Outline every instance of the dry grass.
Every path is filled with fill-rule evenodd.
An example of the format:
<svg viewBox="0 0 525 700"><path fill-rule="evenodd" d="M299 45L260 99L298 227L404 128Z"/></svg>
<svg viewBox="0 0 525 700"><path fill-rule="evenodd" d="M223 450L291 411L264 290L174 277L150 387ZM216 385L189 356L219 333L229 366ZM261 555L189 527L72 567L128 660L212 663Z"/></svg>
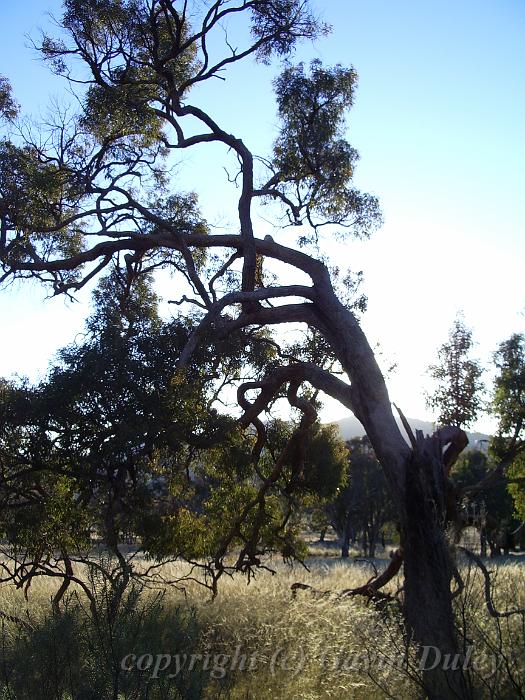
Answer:
<svg viewBox="0 0 525 700"><path fill-rule="evenodd" d="M202 687L195 696L173 688L172 694L147 696L172 698L187 697L249 699L281 698L285 700L324 698L420 698L421 692L403 661L405 649L396 611L380 613L356 598L338 598L336 592L363 584L374 573L369 565L334 558L310 560L310 572L296 565L293 569L275 561L276 575L262 570L247 586L246 578L223 579L216 601L211 602L208 591L190 582L183 591L172 588L166 591L162 606L176 623L181 609L195 609L199 628L196 646L199 653L211 655L202 675ZM521 697L509 693L512 686L503 667L511 661L513 677L524 693L523 652L525 639L524 618L519 616L497 620L487 616L480 571L463 566L465 589L458 601L458 613L478 656L491 654L506 661L495 675L481 668L476 681L481 688L480 697ZM34 625L46 616L55 583L38 579L32 586L28 604L20 591L7 587L0 589L0 611L25 618L27 612ZM500 611L515 606L525 607L525 566L521 563L505 563L497 567L493 576L495 605ZM294 600L289 586L298 580L320 591L333 591L324 597L300 590ZM173 579L186 572L183 564L171 564L164 573ZM235 654L245 656L246 669L230 668ZM127 653L145 653L149 650L128 644ZM175 655L186 650L165 647L160 652ZM217 660L219 653L225 671L223 679ZM121 694L121 698L139 698L143 695ZM390 583L392 592L401 584L399 580ZM197 660L196 666L204 667L204 660Z"/></svg>
<svg viewBox="0 0 525 700"><path fill-rule="evenodd" d="M231 698L378 698L389 696L378 687L397 686L404 698L412 697L413 693L405 675L387 664L397 656L393 645L398 647L398 660L403 654L403 643L393 620L382 617L355 598L338 598L337 591L363 584L370 578L371 571L368 565L318 560L311 562L311 572L279 566L275 576L264 572L248 585L240 579L226 582L216 602L200 609L211 648L222 648L226 654L237 646L259 659L258 672L239 674ZM290 586L299 580L319 591L332 591L323 596L306 591L298 591L296 598L292 600Z"/></svg>

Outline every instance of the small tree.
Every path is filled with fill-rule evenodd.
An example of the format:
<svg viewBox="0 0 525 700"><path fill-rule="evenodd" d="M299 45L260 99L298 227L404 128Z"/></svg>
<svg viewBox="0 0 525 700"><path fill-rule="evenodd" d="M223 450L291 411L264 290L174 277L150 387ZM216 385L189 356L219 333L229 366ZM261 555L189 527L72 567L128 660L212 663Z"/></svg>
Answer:
<svg viewBox="0 0 525 700"><path fill-rule="evenodd" d="M487 543L490 548L491 556L499 555L501 547L508 539L507 535L512 522L512 500L508 492L506 479L503 479L493 484L492 488L474 493L471 498L465 499L461 514L462 526L474 526L479 531L482 556L486 556ZM462 455L451 471L451 479L459 494L484 481L494 468L493 460L486 453L476 450L470 450Z"/></svg>
<svg viewBox="0 0 525 700"><path fill-rule="evenodd" d="M438 351L438 364L429 367L429 373L436 383L435 392L427 396L427 406L437 411L437 420L440 425L447 425L463 428L470 427L475 420L483 406L480 396L483 389L483 385L480 379L483 372L479 362L471 357L471 353L473 346L472 331L466 327L462 319L458 317L451 328L448 341L441 346Z"/></svg>
<svg viewBox="0 0 525 700"><path fill-rule="evenodd" d="M512 444L517 443L525 433L525 336L521 334L513 334L509 339L501 343L494 355L494 362L498 371L495 381L494 388L492 408L499 421L498 435L502 438L508 437Z"/></svg>
<svg viewBox="0 0 525 700"><path fill-rule="evenodd" d="M489 457L481 453L470 453L462 457L451 472L456 501L465 501L475 508L483 503L487 510L485 523L480 531L483 550L487 536L493 554L499 553L503 542L503 549L508 550L509 546L512 515L506 488L519 500L523 483L519 475L520 461L515 461L524 448L524 438L525 411L523 407L525 392L525 361L524 340L522 335L514 334L510 339L502 343L493 358L498 372L495 378L491 409L498 421L497 433L491 441ZM473 345L472 332L466 328L461 318L457 318L451 330L448 343L443 344L438 352L440 364L430 367L430 373L437 382L435 393L428 397L428 405L439 411L438 421L461 427L469 427L484 407L480 397L484 389L480 379L483 372L479 362L470 356ZM463 522L458 513L457 524L459 531L468 521Z"/></svg>

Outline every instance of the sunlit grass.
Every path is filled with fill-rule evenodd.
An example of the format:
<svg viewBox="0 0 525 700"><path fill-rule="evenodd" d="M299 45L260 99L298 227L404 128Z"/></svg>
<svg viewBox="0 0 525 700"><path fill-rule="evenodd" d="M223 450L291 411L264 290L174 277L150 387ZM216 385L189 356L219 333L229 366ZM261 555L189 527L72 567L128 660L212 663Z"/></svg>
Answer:
<svg viewBox="0 0 525 700"><path fill-rule="evenodd" d="M217 598L212 602L208 591L194 583L185 583L184 590L173 587L166 589L162 601L162 615L149 621L155 643L151 651L147 647L147 638L134 645L132 635L121 634L118 644L119 654L209 654L208 662L198 658L194 665L200 675L193 685L186 679L182 687L166 677L174 668L166 668L162 693L148 678L147 668L142 674L142 682L149 682L149 698L162 698L282 698L404 698L421 697L414 670L405 663L405 644L396 606L380 612L359 597L340 597L340 591L362 585L373 575L370 564L332 558L325 560L318 558L310 561L310 571L296 565L292 569L280 562L267 562L277 573L262 571L248 584L243 576L222 578ZM475 646L475 655L502 655L511 660L514 681L524 686L523 651L525 639L524 620L519 615L497 621L487 615L482 576L479 571L464 565L460 568L466 587L458 600L458 618ZM0 587L0 611L27 620L36 628L49 615L51 598L58 585L52 581L37 578L30 588L28 602L22 592L10 586ZM490 565L494 587L493 602L498 611L525 606L525 567L519 563L505 563L498 566ZM486 691L481 697L511 697L508 676L503 667L493 674L481 668L477 680ZM3 619L4 642L16 640L16 633L29 634L14 622ZM170 578L178 578L187 573L187 565L177 563L167 565L164 574ZM141 698L143 689L121 691L119 698ZM298 581L311 586L313 590L300 590L292 597L291 585ZM174 638L168 635L170 619L172 626L182 625L181 634ZM138 608L155 596L155 591L143 591ZM402 585L398 576L387 588L393 593ZM187 627L190 612L195 615L190 639ZM213 661L220 657L225 672ZM236 654L236 667L230 667Z"/></svg>

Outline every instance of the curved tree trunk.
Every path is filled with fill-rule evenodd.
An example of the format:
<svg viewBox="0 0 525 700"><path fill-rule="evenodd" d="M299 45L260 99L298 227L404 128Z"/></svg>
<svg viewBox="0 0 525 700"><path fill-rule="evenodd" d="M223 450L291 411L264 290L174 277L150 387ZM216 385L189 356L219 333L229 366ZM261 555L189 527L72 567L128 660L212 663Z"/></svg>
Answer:
<svg viewBox="0 0 525 700"><path fill-rule="evenodd" d="M456 457L465 445L457 447L454 436L442 434L426 438L418 430L415 439L407 425L412 444L412 450L403 437L395 420L385 381L375 359L374 354L356 318L336 298L327 278L318 280L317 291L324 310L325 335L337 353L339 359L351 382L347 404L364 427L387 478L392 493L398 504L404 553L405 601L405 619L408 635L420 646L423 661L431 646L436 649L440 660L434 667L431 658L423 671L425 690L432 700L454 700L472 697L461 663L456 664L460 650L456 634L451 591L453 564L445 536L446 510L446 470L444 464L450 449ZM443 442L452 444L443 456Z"/></svg>
<svg viewBox="0 0 525 700"><path fill-rule="evenodd" d="M328 269L319 261L267 239L257 242L257 253L293 266L311 276L313 287L256 290L249 295L255 300L298 294L308 299L309 303L284 305L247 312L221 327L221 335L240 327L298 321L317 329L331 346L349 380L349 384L311 363L295 363L273 370L256 400L245 405L241 425L247 425L256 418L282 385L293 380L296 384L305 381L335 398L351 410L363 426L385 473L393 497L398 504L403 546L406 550L405 573L405 617L409 633L425 654L425 647L438 649L441 662L426 670L424 675L427 694L432 698L443 700L472 697L464 673L454 662L459 651L452 606L451 583L453 568L445 537L446 509L445 487L446 468L465 446L456 433L466 439L465 433L454 428L444 428L430 438L414 437L406 423L412 447L408 444L395 420L385 381L369 343L356 317L338 299L333 289ZM230 293L211 310L187 343L179 362L183 368L206 330L219 316L225 305L243 302L244 294ZM212 236L214 244L239 246L237 237ZM210 237L192 237L192 245L208 246ZM444 455L442 448L449 445Z"/></svg>

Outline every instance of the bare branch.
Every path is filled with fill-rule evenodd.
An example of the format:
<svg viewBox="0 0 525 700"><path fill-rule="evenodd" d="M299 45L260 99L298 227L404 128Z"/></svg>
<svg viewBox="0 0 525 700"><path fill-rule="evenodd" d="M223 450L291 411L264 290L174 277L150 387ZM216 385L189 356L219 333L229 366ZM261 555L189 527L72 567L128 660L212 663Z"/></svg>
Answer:
<svg viewBox="0 0 525 700"><path fill-rule="evenodd" d="M462 546L458 548L466 554L468 558L476 564L483 574L484 582L484 590L487 609L491 617L500 618L506 618L516 614L525 615L525 608L521 609L508 610L503 612L496 610L496 609L492 600L491 591L490 572L488 571L480 557L468 549Z"/></svg>

